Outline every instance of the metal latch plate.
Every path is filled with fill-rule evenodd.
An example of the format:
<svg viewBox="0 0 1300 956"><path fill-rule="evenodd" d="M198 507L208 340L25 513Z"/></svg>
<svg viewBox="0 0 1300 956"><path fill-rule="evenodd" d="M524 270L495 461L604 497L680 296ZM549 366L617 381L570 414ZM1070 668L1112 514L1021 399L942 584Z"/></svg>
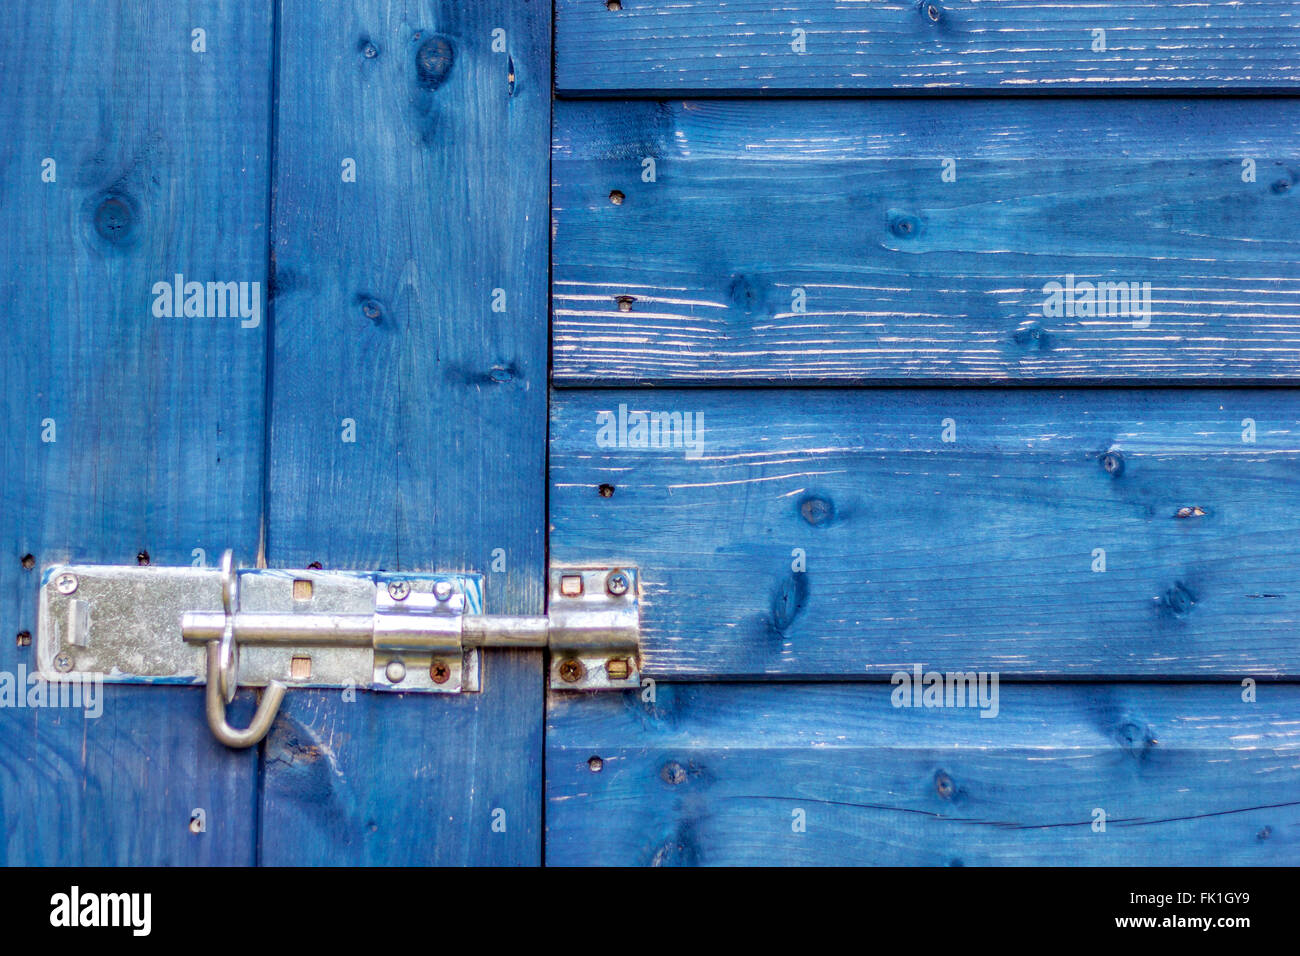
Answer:
<svg viewBox="0 0 1300 956"><path fill-rule="evenodd" d="M205 647L182 641L180 621L188 611L223 612L221 573L213 568L66 565L48 568L42 578L36 655L41 676L52 681L94 677L117 683L203 684L206 676ZM239 684L260 687L275 679L292 687L355 687L381 691L450 693L480 690L480 652L470 646L451 656L403 649L399 656L371 648L315 645L240 646ZM398 607L389 594L389 584L399 581L411 604L427 603L440 581L453 592L443 603L451 615L483 614L483 578L479 574L358 572L311 570L249 569L238 572L241 611L252 613L319 615L363 615Z"/></svg>
<svg viewBox="0 0 1300 956"><path fill-rule="evenodd" d="M550 572L548 612L550 620L550 688L557 690L626 690L640 687L639 634L639 581L636 567L615 568L553 568Z"/></svg>

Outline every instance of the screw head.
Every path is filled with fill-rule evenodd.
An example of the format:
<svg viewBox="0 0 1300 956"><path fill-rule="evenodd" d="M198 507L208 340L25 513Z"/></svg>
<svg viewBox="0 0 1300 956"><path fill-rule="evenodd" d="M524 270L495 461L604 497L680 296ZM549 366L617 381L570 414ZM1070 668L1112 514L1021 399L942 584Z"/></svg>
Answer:
<svg viewBox="0 0 1300 956"><path fill-rule="evenodd" d="M392 660L387 665L385 671L385 675L390 682L395 684L403 681L406 675L406 668L403 662L399 660Z"/></svg>
<svg viewBox="0 0 1300 956"><path fill-rule="evenodd" d="M71 671L74 665L73 658L66 652L60 652L54 659L54 666L56 670L61 673L66 673Z"/></svg>
<svg viewBox="0 0 1300 956"><path fill-rule="evenodd" d="M449 680L451 673L451 669L445 661L436 660L431 664L430 671L430 677L433 682L440 685L445 683Z"/></svg>
<svg viewBox="0 0 1300 956"><path fill-rule="evenodd" d="M574 683L582 679L585 674L585 669L583 665L579 660L571 658L564 661L559 665L559 675L565 682Z"/></svg>
<svg viewBox="0 0 1300 956"><path fill-rule="evenodd" d="M408 581L399 579L388 582L387 590L389 595L393 600L402 601L406 599L410 593L410 585Z"/></svg>
<svg viewBox="0 0 1300 956"><path fill-rule="evenodd" d="M55 586L59 593L66 595L70 595L77 590L79 583L78 578L73 574L69 572L63 572L56 577L55 582Z"/></svg>
<svg viewBox="0 0 1300 956"><path fill-rule="evenodd" d="M611 595L620 596L626 593L630 587L630 581L628 577L624 572L616 570L610 573L606 580L606 589Z"/></svg>
<svg viewBox="0 0 1300 956"><path fill-rule="evenodd" d="M439 580L434 585L433 591L435 598L439 601L447 601L452 595L454 591L453 585L449 581Z"/></svg>

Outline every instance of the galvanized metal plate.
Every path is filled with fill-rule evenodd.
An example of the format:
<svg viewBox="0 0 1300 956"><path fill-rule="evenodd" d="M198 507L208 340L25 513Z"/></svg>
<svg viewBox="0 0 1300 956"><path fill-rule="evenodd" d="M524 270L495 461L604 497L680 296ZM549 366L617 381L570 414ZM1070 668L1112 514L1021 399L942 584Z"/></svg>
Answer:
<svg viewBox="0 0 1300 956"><path fill-rule="evenodd" d="M550 621L550 687L555 690L625 690L640 688L640 661L637 651L639 632L639 590L637 568L578 568L556 567L550 570L548 614Z"/></svg>
<svg viewBox="0 0 1300 956"><path fill-rule="evenodd" d="M112 683L203 684L206 676L205 647L182 641L180 622L185 612L223 612L220 571L214 568L59 565L47 568L42 575L36 655L40 674L49 681L78 680L97 676ZM298 687L357 687L380 691L449 693L480 690L480 657L477 648L442 657L426 652L377 652L367 647L283 646L242 645L239 649L239 685L264 686L273 679ZM295 614L371 614L394 605L388 598L389 582L404 581L412 596L431 594L440 581L451 585L457 614L483 614L483 577L476 574L359 572L312 570L250 569L239 572L240 611ZM389 664L400 662L401 680L391 680Z"/></svg>

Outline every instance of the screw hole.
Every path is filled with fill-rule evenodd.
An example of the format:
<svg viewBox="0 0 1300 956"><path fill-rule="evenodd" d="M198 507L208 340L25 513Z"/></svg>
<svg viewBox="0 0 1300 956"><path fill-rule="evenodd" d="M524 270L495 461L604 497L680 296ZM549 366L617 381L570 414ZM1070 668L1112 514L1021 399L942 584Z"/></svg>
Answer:
<svg viewBox="0 0 1300 956"><path fill-rule="evenodd" d="M26 647L31 645L31 635L29 631L19 631L16 637L16 643L18 647Z"/></svg>
<svg viewBox="0 0 1300 956"><path fill-rule="evenodd" d="M150 563L150 556L147 550L142 550L137 553L136 559L139 566L148 566Z"/></svg>
<svg viewBox="0 0 1300 956"><path fill-rule="evenodd" d="M322 564L318 561L312 561L308 566L308 570L322 570Z"/></svg>
<svg viewBox="0 0 1300 956"><path fill-rule="evenodd" d="M598 491L599 495L603 498L609 498L614 495L615 489L613 485L607 483L603 483L599 486Z"/></svg>
<svg viewBox="0 0 1300 956"><path fill-rule="evenodd" d="M622 10L621 0L606 0L606 4L607 10L616 12Z"/></svg>
<svg viewBox="0 0 1300 956"><path fill-rule="evenodd" d="M603 759L599 756L592 755L587 762L591 772L596 773L600 772L603 768Z"/></svg>
<svg viewBox="0 0 1300 956"><path fill-rule="evenodd" d="M933 4L929 4L926 9L927 15L932 22L938 22L940 18L941 14L939 7Z"/></svg>
<svg viewBox="0 0 1300 956"><path fill-rule="evenodd" d="M35 557L29 553L22 556L21 561L21 565L24 569L29 570L33 569L35 565Z"/></svg>
<svg viewBox="0 0 1300 956"><path fill-rule="evenodd" d="M615 189L610 192L609 197L610 202L615 205L621 205L625 199L625 195L622 191Z"/></svg>

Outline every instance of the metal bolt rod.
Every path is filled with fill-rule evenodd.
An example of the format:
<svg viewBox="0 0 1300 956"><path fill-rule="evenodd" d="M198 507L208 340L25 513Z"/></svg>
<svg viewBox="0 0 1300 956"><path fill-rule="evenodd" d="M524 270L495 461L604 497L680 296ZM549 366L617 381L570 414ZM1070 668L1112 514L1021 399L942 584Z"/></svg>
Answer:
<svg viewBox="0 0 1300 956"><path fill-rule="evenodd" d="M262 645L372 647L374 631L374 615L250 613L240 612L232 616L237 642L242 645ZM202 643L221 639L226 623L226 615L220 612L188 612L182 616L182 637L187 642Z"/></svg>
<svg viewBox="0 0 1300 956"><path fill-rule="evenodd" d="M462 624L464 646L497 647L532 647L545 648L549 642L550 624L548 618L541 616L522 616L485 615L464 617Z"/></svg>
<svg viewBox="0 0 1300 956"><path fill-rule="evenodd" d="M562 648L576 650L592 648L636 647L637 637L635 614L614 622L594 611L570 616L565 625L557 628L546 616L473 615L460 618L419 614L299 614L240 612L231 617L237 644L259 646L291 646L360 647L390 650L407 649L443 649L458 643L466 647ZM219 612L188 612L182 616L182 638L191 644L221 640L227 623L226 614Z"/></svg>

